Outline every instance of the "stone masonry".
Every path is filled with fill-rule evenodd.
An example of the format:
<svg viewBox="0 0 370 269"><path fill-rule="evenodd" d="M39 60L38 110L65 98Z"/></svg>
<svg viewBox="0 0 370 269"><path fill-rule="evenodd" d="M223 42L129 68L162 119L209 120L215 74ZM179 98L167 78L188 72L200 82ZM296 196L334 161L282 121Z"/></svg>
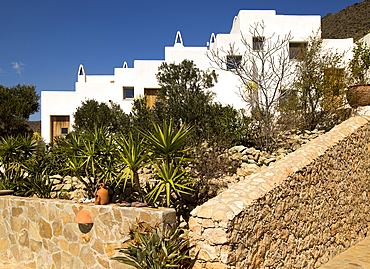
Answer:
<svg viewBox="0 0 370 269"><path fill-rule="evenodd" d="M266 168L244 179L219 195L193 210L189 222L191 244L196 246L191 253L199 255L194 268L317 268L336 255L370 234L370 116L358 116L349 119L318 138L308 143L301 148Z"/></svg>
<svg viewBox="0 0 370 269"><path fill-rule="evenodd" d="M162 230L167 223L172 226L176 224L176 213L174 209L164 208L145 208L122 207L111 205L76 204L71 201L30 198L11 196L0 196L0 254L1 258L32 268L72 268L76 269L91 268L132 268L109 259L117 254L116 248L123 247L129 236L130 227L138 221L143 221L153 226L157 223ZM75 216L83 209L88 209L93 220L92 229L86 233L81 232L78 224L74 222Z"/></svg>

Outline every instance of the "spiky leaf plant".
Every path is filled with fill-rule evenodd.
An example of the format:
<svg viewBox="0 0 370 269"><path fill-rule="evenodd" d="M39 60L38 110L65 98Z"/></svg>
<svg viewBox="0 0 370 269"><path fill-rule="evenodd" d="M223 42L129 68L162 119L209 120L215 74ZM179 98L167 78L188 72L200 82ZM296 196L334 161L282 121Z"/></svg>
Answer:
<svg viewBox="0 0 370 269"><path fill-rule="evenodd" d="M185 267L182 263L185 259L189 259L188 253L191 247L188 247L189 238L179 229L174 230L170 229L163 233L159 232L158 228L150 227L142 232L138 229L131 231L132 240L126 248L120 248L119 251L124 256L117 256L112 259L139 269L185 268Z"/></svg>

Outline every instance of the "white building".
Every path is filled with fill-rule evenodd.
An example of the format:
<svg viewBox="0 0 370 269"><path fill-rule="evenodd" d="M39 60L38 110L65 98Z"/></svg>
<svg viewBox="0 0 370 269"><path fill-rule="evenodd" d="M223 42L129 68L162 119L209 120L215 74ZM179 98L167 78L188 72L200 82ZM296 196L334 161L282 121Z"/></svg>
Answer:
<svg viewBox="0 0 370 269"><path fill-rule="evenodd" d="M242 53L241 34L251 45L254 41L253 37L249 32L249 27L255 23L263 21L266 26L265 35L270 37L273 33L276 38L291 33L292 39L291 44L300 44L308 39L311 35L319 30L321 25L321 16L276 15L276 11L253 11L243 10L234 18L230 34L211 34L209 45L202 47L185 47L180 32L177 32L174 45L165 49L165 61L151 60L135 60L133 69L128 67L125 61L122 68L114 68L114 75L86 75L83 64L78 67L78 80L75 85L75 91L71 92L57 91L42 91L41 96L41 120L42 124L41 131L46 142L50 142L54 136L66 134L70 131L74 120L72 115L84 100L95 99L101 102L111 102L118 103L126 113L130 112L134 96L146 94L151 99L159 88L155 75L162 62L179 63L186 59L193 60L197 67L203 70L213 69L207 55L207 51L223 48L227 49L230 43L235 43L235 46L240 48ZM228 71L215 70L219 76L212 90L217 94L216 100L224 104L231 104L238 109L245 106L238 94L240 83L235 75ZM339 52L350 51L353 45L353 39L325 40L326 47L337 49Z"/></svg>

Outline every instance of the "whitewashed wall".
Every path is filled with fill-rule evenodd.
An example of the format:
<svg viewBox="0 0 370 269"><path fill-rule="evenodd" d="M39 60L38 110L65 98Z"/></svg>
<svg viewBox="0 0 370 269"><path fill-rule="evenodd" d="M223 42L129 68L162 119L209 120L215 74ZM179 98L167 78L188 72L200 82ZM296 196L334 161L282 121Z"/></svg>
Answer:
<svg viewBox="0 0 370 269"><path fill-rule="evenodd" d="M154 60L142 60L134 62L134 68L114 68L114 75L86 75L83 67L83 75L78 75L78 80L75 84L75 91L66 92L56 91L42 91L41 96L41 117L42 123L41 132L46 142L50 142L50 116L63 115L69 115L71 127L73 123L73 114L82 101L93 99L107 103L111 100L121 106L126 113L130 112L133 99L123 100L123 87L128 86L134 87L135 96L144 95L144 88L159 88L155 76L162 61ZM243 10L234 18L230 34L217 34L214 44L209 47L185 47L182 38L180 43L175 43L173 47L165 47L165 61L169 63L179 63L186 59L193 60L198 67L203 70L214 70L207 56L207 51L223 48L227 49L230 43L235 43L243 53L243 47L241 43L241 33L252 43L252 37L249 32L249 27L255 23L264 21L266 26L265 35L269 36L275 34L276 39L278 35L283 36L290 32L293 37L293 41L306 41L310 35L317 32L320 27L321 16L308 16L276 15L275 10L261 11L253 11ZM216 93L216 101L226 104L231 104L238 108L244 108L245 104L238 95L238 89L240 85L238 78L226 71L215 70L219 76L212 91ZM336 48L340 51L351 50L353 42L349 39L344 40L329 40L327 44Z"/></svg>

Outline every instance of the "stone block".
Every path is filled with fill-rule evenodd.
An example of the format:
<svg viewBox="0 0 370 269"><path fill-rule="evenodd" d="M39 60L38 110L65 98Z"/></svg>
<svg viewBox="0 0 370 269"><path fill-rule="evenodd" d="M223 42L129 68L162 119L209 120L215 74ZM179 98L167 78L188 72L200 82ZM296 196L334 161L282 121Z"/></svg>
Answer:
<svg viewBox="0 0 370 269"><path fill-rule="evenodd" d="M11 217L10 220L11 228L13 232L18 232L16 233L20 232L20 222L18 218L16 217Z"/></svg>
<svg viewBox="0 0 370 269"><path fill-rule="evenodd" d="M63 230L63 234L66 240L70 242L74 242L78 241L78 238L72 226L73 225L78 225L74 223L69 223L67 226L66 224Z"/></svg>
<svg viewBox="0 0 370 269"><path fill-rule="evenodd" d="M228 235L224 229L220 228L207 228L209 229L205 229L202 235L202 236L204 239L212 244L217 245L224 244L228 242L229 241L228 236Z"/></svg>
<svg viewBox="0 0 370 269"><path fill-rule="evenodd" d="M30 249L32 252L39 253L39 250L40 252L42 246L42 242L31 239L30 239L29 243Z"/></svg>
<svg viewBox="0 0 370 269"><path fill-rule="evenodd" d="M108 259L104 257L100 257L98 254L96 257L97 262L104 268L109 268L109 261Z"/></svg>
<svg viewBox="0 0 370 269"><path fill-rule="evenodd" d="M117 250L116 249L120 247L119 243L104 243L104 249L107 256L111 258L112 257L117 253Z"/></svg>
<svg viewBox="0 0 370 269"><path fill-rule="evenodd" d="M2 238L4 239L0 239L0 253L5 254L7 248L9 244L9 240L6 238Z"/></svg>
<svg viewBox="0 0 370 269"><path fill-rule="evenodd" d="M36 223L37 219L38 221L39 216L37 212L35 207L30 206L28 207L27 208L27 216L29 220L35 223Z"/></svg>
<svg viewBox="0 0 370 269"><path fill-rule="evenodd" d="M57 268L61 268L62 261L61 258L61 253L59 252L57 253L52 254L52 258L55 266Z"/></svg>
<svg viewBox="0 0 370 269"><path fill-rule="evenodd" d="M94 240L94 242L91 247L100 254L104 255L105 253L104 247L102 242L99 240Z"/></svg>
<svg viewBox="0 0 370 269"><path fill-rule="evenodd" d="M69 223L71 223L75 216L71 214L61 211L60 213L62 221L63 221L63 225L65 225Z"/></svg>
<svg viewBox="0 0 370 269"><path fill-rule="evenodd" d="M79 256L81 260L82 260L84 264L86 264L88 268L91 268L96 262L95 256L92 254L94 254L89 246L83 246L81 249L80 254Z"/></svg>
<svg viewBox="0 0 370 269"><path fill-rule="evenodd" d="M38 230L41 237L44 238L51 239L52 235L52 232L51 225L42 218L40 218L40 220L38 222Z"/></svg>
<svg viewBox="0 0 370 269"><path fill-rule="evenodd" d="M19 207L12 207L11 213L13 217L17 217L22 214L23 214L23 208Z"/></svg>
<svg viewBox="0 0 370 269"><path fill-rule="evenodd" d="M13 257L16 261L18 264L20 261L20 252L19 248L21 248L17 245L14 245L10 247L10 251Z"/></svg>
<svg viewBox="0 0 370 269"><path fill-rule="evenodd" d="M69 251L72 255L77 256L79 255L80 249L80 244L78 243L70 243L69 246Z"/></svg>
<svg viewBox="0 0 370 269"><path fill-rule="evenodd" d="M62 235L63 226L62 224L62 220L56 220L52 222L52 226L53 234L56 238L57 237L61 235Z"/></svg>
<svg viewBox="0 0 370 269"><path fill-rule="evenodd" d="M96 219L98 220L94 221L94 228L95 235L99 240L106 241L114 241L115 239L114 235L112 234L110 229L103 223L100 220Z"/></svg>
<svg viewBox="0 0 370 269"><path fill-rule="evenodd" d="M205 268L208 269L227 269L227 268L226 264L220 263L221 262L217 262L215 263L207 263Z"/></svg>
<svg viewBox="0 0 370 269"><path fill-rule="evenodd" d="M61 254L61 259L62 269L63 267L67 268L71 268L70 265L72 257L68 252L63 251Z"/></svg>
<svg viewBox="0 0 370 269"><path fill-rule="evenodd" d="M6 227L4 223L0 222L0 238L4 238L7 237L7 231Z"/></svg>
<svg viewBox="0 0 370 269"><path fill-rule="evenodd" d="M29 230L28 228L29 236L30 238L38 241L42 241L40 240L42 239L37 228L33 223L29 223Z"/></svg>
<svg viewBox="0 0 370 269"><path fill-rule="evenodd" d="M23 229L19 234L19 243L20 245L28 248L29 246L29 240L28 231L25 229Z"/></svg>

